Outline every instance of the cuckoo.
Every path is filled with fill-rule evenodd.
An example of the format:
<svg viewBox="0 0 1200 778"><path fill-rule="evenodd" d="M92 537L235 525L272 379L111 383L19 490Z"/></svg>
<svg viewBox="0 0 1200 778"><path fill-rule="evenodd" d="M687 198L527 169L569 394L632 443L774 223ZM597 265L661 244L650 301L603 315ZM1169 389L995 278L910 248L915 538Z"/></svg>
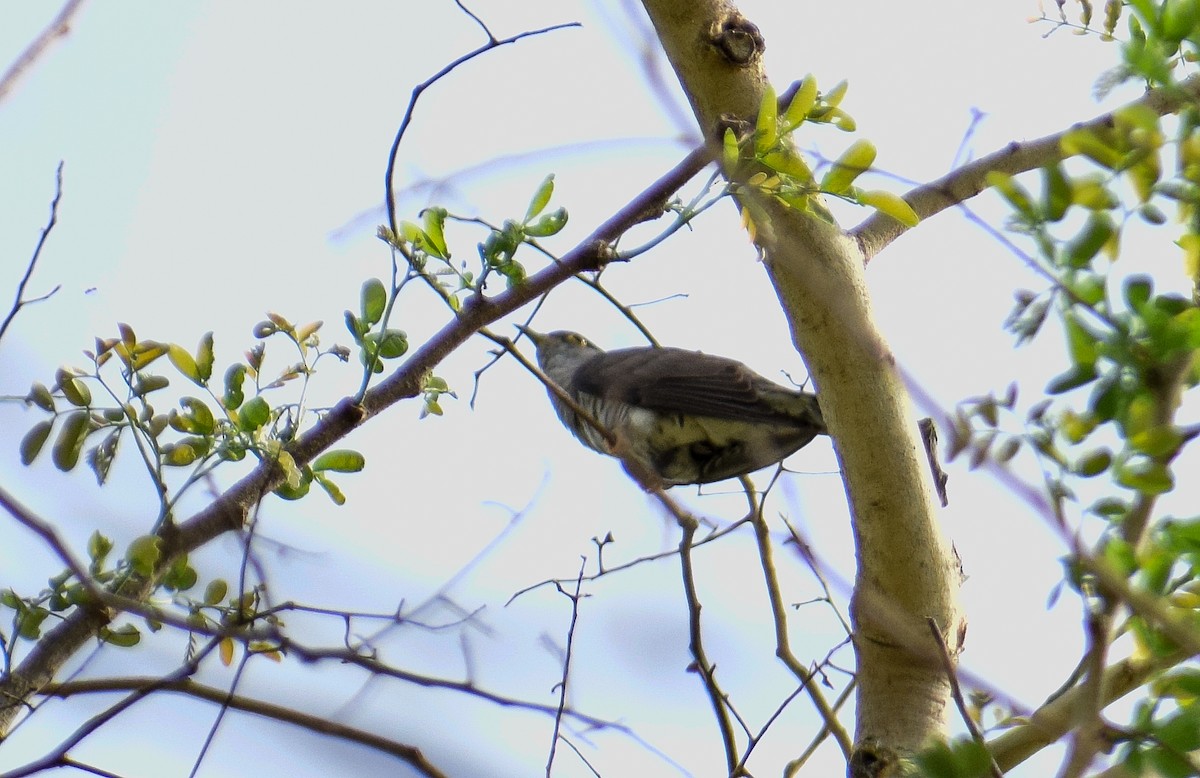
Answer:
<svg viewBox="0 0 1200 778"><path fill-rule="evenodd" d="M744 475L781 461L819 435L827 433L816 395L775 384L736 360L678 348L635 347L604 351L577 333L561 331L544 334L525 327L519 327L535 344L538 363L545 374L573 400L577 408L549 390L555 410L566 427L589 448L622 459L633 475L643 482L656 478L663 486L709 483ZM602 432L577 410L582 409L606 431Z"/></svg>

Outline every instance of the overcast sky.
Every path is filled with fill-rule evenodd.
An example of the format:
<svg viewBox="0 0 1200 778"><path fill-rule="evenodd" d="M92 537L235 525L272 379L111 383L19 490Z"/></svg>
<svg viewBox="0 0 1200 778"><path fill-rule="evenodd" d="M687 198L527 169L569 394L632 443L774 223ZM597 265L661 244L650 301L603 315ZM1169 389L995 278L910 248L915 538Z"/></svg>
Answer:
<svg viewBox="0 0 1200 778"><path fill-rule="evenodd" d="M142 336L191 346L214 330L219 371L252 345L251 328L270 309L297 321L324 320L323 343L350 342L341 321L365 278L389 273L389 254L377 240L387 151L413 85L483 40L479 28L448 1L335 4L94 2L0 106L0 300L12 293L46 219L57 162L65 160L63 205L29 293L63 287L52 299L22 311L0 348L0 394L20 395L126 321ZM268 499L261 516L274 598L383 613L429 597L516 518L505 539L449 593L463 609L482 608L487 630L399 631L388 639L386 659L400 666L459 679L468 664L483 687L550 704L560 660L542 638L561 646L571 608L548 588L504 604L516 590L596 563L592 538L614 533L608 564L671 549L678 531L612 462L582 448L558 424L540 386L509 359L485 372L474 409L466 401L491 344L476 338L437 370L457 392L442 418L418 420L418 403L401 404L344 443L367 454L367 470L339 480L349 502L337 509L318 493L297 504ZM522 41L472 62L426 92L398 157L403 219L432 203L495 222L520 215L539 180L556 173L555 203L571 211L570 226L546 245L562 252L683 156L696 137L685 102L633 2L471 2L498 36L572 20L584 26ZM741 2L767 38L767 69L778 90L811 71L823 88L848 78L846 108L879 149L878 167L904 179L929 180L964 159L1064 128L1134 94L1127 90L1098 105L1091 85L1117 58L1116 45L1027 22L1035 3L819 3ZM628 725L642 741L618 732L577 733L577 744L604 775L716 775L720 741L689 658L677 562L669 558L596 583L581 611L571 702L584 712ZM1020 380L1031 398L1061 366L1057 333L1017 351L1001 326L1016 287L1042 288L1034 275L986 233L949 211L896 242L868 270L879 324L905 368L942 407ZM1046 607L1063 551L1043 524L988 477L953 464L945 523L970 576L962 592L971 626L963 666L1032 707L1064 680L1080 651L1076 601ZM662 342L736 357L776 380L805 377L764 274L731 206L723 203L655 251L604 275L610 290L637 310ZM454 775L524 776L543 772L551 719L361 676L340 667L252 664L239 691L301 706L417 745ZM698 554L709 650L749 719L759 726L792 686L776 659L749 533ZM100 490L86 470L63 476L44 458L28 470L17 461L16 441L40 415L0 402L0 481L80 547L97 527L123 545L148 529L155 503L132 456L118 465L112 484ZM214 717L213 706L164 697L141 704L78 749L79 757L126 776L186 774ZM200 775L246 774L246 755L271 755L254 775L401 775L380 755L234 714L218 732ZM772 507L803 528L835 580L852 580L854 562L842 491L829 445L819 441L792 458ZM607 303L578 283L553 293L534 325L581 330L604 347L637 344L637 334ZM0 749L0 770L26 762L107 701L52 703ZM31 593L61 567L37 540L0 518L0 585ZM799 699L755 752L763 775L776 774L816 730L807 700ZM89 674L162 671L180 658L181 640L153 638L132 654L104 651L86 668ZM9 63L57 9L30 2L0 10L0 63ZM820 605L794 613L798 655L816 662L841 639L836 620ZM413 289L398 305L398 323L416 344L443 325L448 314L429 294ZM358 387L356 368L323 362L310 402L325 405ZM739 496L678 489L689 505L720 523L740 517ZM231 538L196 556L204 577L234 576L238 549ZM785 597L796 603L820 594L799 560L784 557ZM834 158L853 137L822 127L799 136L800 145ZM339 624L296 618L305 640L338 642ZM464 227L450 232L455 255L471 262L483 234ZM589 775L579 759L560 752L555 776ZM988 194L972 205L999 227L1005 210ZM828 745L810 774L836 769L841 757ZM231 671L213 665L203 680L227 686ZM272 341L267 358L278 368L293 358ZM444 623L453 611L431 606L425 618ZM866 214L837 207L847 228ZM198 490L180 512L185 517L206 499ZM875 184L902 193L907 185L883 176ZM1032 461L1017 470L1036 479Z"/></svg>

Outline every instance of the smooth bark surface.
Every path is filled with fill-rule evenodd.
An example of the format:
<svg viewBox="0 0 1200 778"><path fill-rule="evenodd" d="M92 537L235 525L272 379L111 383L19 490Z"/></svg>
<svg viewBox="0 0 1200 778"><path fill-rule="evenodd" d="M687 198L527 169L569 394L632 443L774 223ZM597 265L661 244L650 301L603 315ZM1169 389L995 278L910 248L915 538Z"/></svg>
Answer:
<svg viewBox="0 0 1200 778"><path fill-rule="evenodd" d="M962 621L956 599L961 576L954 553L937 526L932 485L909 399L890 349L874 325L864 275L865 256L856 241L820 218L764 200L757 205L770 216L766 224L756 223L757 240L797 346L814 378L843 472L857 548L858 570L852 606L858 664L857 746L851 769L853 775L871 775L945 732L949 686L925 623L934 618L953 657L961 650ZM708 141L714 144L730 123L753 122L767 81L761 65L762 39L754 25L728 3L643 0L647 11Z"/></svg>

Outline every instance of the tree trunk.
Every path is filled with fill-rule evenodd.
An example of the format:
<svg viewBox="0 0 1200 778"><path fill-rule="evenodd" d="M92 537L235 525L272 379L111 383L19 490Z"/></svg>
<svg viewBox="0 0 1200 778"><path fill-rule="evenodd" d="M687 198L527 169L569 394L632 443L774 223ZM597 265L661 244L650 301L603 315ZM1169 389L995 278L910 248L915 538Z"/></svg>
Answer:
<svg viewBox="0 0 1200 778"><path fill-rule="evenodd" d="M891 351L874 325L864 276L865 256L858 243L822 218L762 198L754 211L768 215L765 225L756 219L756 241L791 327L794 342L812 374L843 473L857 550L858 567L851 609L858 668L856 745L849 772L853 777L875 775L945 732L950 683L926 619L934 619L952 658L959 654L965 627L956 601L961 574L954 552L936 524L932 483L911 404ZM740 121L753 125L767 80L762 68L763 40L756 27L730 4L716 0L642 0L711 148L719 150L724 128Z"/></svg>

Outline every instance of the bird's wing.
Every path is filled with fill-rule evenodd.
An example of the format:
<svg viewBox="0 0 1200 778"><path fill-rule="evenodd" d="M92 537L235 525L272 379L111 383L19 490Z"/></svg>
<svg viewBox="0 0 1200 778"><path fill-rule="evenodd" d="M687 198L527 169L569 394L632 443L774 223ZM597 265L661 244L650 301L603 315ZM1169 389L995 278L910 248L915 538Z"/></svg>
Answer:
<svg viewBox="0 0 1200 778"><path fill-rule="evenodd" d="M577 369L573 377L574 389L596 396L662 412L730 419L757 420L778 422L790 415L778 404L765 401L760 389L770 387L773 392L788 393L788 389L772 384L736 360L677 348L636 347L609 351L595 356Z"/></svg>

